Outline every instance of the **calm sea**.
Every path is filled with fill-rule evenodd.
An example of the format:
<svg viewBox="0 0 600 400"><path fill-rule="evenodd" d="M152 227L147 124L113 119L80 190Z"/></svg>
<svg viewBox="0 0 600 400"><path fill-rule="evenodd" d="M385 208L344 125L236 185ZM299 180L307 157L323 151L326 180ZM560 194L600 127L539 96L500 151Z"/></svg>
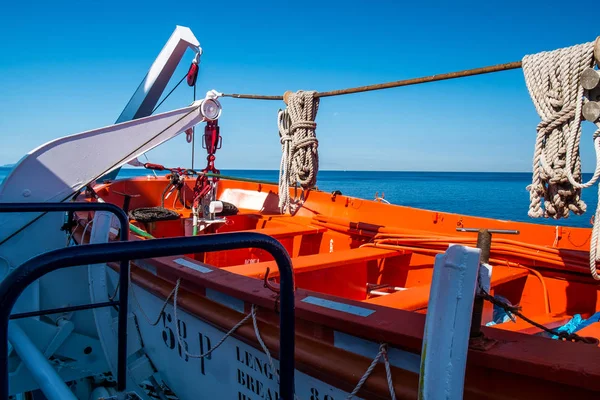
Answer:
<svg viewBox="0 0 600 400"><path fill-rule="evenodd" d="M527 216L529 197L526 187L531 181L531 173L485 173L463 172L408 172L320 171L318 177L318 189L329 192L339 190L345 195L369 199L374 199L376 192L385 194L385 199L394 204L433 210L507 220L587 227L591 226L590 219L594 212L597 201L596 188L584 189L584 199L588 206L588 210L584 216L572 216L565 220L532 220ZM275 183L278 179L278 170L221 170L221 174L271 181ZM122 169L119 178L148 175L148 170ZM6 177L11 168L0 167L0 182ZM592 175L583 174L586 182Z"/></svg>

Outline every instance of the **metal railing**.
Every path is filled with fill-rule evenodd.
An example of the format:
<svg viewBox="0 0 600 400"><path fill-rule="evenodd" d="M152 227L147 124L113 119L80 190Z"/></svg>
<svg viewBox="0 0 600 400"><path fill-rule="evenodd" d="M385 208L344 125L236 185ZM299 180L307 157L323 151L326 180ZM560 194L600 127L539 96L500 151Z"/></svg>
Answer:
<svg viewBox="0 0 600 400"><path fill-rule="evenodd" d="M129 281L129 260L120 260L119 285L119 300L115 301L96 303L59 309L43 310L13 315L13 319L50 314L58 312L67 312L79 309L90 309L118 305L119 309L118 318L118 351L117 386L118 390L125 390L126 378L127 336L127 324ZM108 203L72 202L68 203L0 203L0 213L37 212L66 212L89 211L105 211L114 214L120 222L119 240L125 242L129 240L129 220L125 212L116 205ZM5 394L8 399L8 378L2 379L5 375L1 368L5 368L8 361L8 353L4 358L0 357L0 394ZM42 268L38 271L32 271L25 274L27 281L21 291L25 289L28 285L50 271L46 271ZM0 285L0 292L11 276L14 276L18 269L28 264L27 262L9 274ZM3 331L4 337L0 342L0 347L7 348L6 334L8 327L8 321ZM1 313L11 313L14 302L7 309L3 309ZM32 272L35 277L30 279Z"/></svg>
<svg viewBox="0 0 600 400"><path fill-rule="evenodd" d="M219 234L138 241L134 242L127 241L76 246L51 251L32 258L11 272L0 284L0 398L8 398L8 325L11 311L18 298L28 285L46 274L59 269L80 265L97 264L120 261L119 321L118 374L118 391L124 391L126 379L126 330L129 260L139 259L170 256L200 252L208 252L230 250L245 248L257 248L269 252L273 257L279 269L280 279L280 349L279 353L280 373L279 393L281 399L294 399L294 374L295 322L294 285L291 261L289 255L281 243L267 235L250 232L236 232ZM0 212L42 211L42 207L49 211L63 211L70 204L74 206L66 211L73 211L78 205L84 210L96 209L115 212L124 227L128 227L128 220L122 210L115 206L107 203L72 203L51 204L47 203L11 204L0 204ZM121 237L128 237L128 229L121 229ZM107 304L98 303L99 307ZM47 312L57 312L53 309Z"/></svg>

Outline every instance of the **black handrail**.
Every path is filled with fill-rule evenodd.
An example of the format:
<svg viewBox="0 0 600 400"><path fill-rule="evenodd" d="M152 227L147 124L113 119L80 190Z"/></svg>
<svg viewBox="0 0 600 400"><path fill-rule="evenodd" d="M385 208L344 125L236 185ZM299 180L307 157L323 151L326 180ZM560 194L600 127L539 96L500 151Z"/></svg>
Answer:
<svg viewBox="0 0 600 400"><path fill-rule="evenodd" d="M279 354L280 368L280 382L279 391L281 399L294 400L294 371L295 325L294 286L291 262L289 255L281 243L267 235L251 232L237 232L186 237L146 240L145 241L92 244L61 249L48 252L31 259L16 269L0 283L0 376L1 382L0 395L8 396L8 349L7 340L10 311L21 293L29 284L45 274L63 268L85 264L94 264L136 259L160 257L201 252L208 252L248 248L258 248L269 252L274 258L279 269L280 279L280 350Z"/></svg>
<svg viewBox="0 0 600 400"><path fill-rule="evenodd" d="M57 203L0 203L0 213L35 212L65 212L88 211L105 211L114 214L120 222L120 228L119 237L120 241L125 242L129 240L129 220L125 212L120 208L113 204L101 202L79 202ZM118 314L117 385L118 390L124 391L126 386L127 331L128 298L129 286L129 260L121 260L119 278L119 310ZM4 382L0 382L0 393L4 393L8 393L8 381ZM91 306L103 306L105 305L95 304ZM12 311L12 306L8 309L8 313ZM4 345L0 343L1 346L6 346L6 342ZM0 359L0 363L4 362ZM7 394L5 398L9 398Z"/></svg>
<svg viewBox="0 0 600 400"><path fill-rule="evenodd" d="M70 306L48 309L44 309L36 311L11 314L10 316L10 320L27 318L62 313L68 313L78 311L100 308L112 306L119 306L119 300L115 301L110 301L87 304L80 305L74 306Z"/></svg>

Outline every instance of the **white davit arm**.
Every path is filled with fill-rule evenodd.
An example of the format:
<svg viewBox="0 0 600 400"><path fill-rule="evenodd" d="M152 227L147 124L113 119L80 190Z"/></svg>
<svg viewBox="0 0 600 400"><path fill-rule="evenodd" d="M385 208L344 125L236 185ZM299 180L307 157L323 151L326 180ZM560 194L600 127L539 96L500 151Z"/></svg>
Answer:
<svg viewBox="0 0 600 400"><path fill-rule="evenodd" d="M22 158L0 186L0 202L62 202L69 199L86 185L115 170L131 160L203 121L219 117L221 111L219 101L208 97L197 101L187 107L57 139L40 146ZM20 213L5 215L0 221L0 245L33 220L39 216L35 213Z"/></svg>
<svg viewBox="0 0 600 400"><path fill-rule="evenodd" d="M16 165L0 187L0 202L63 202L89 183L114 170L140 155L163 143L171 138L205 120L203 113L210 100L202 99L187 107L61 138L48 142L29 153Z"/></svg>
<svg viewBox="0 0 600 400"><path fill-rule="evenodd" d="M164 90L181 60L186 50L190 48L197 52L202 52L200 44L190 29L186 27L177 26L175 30L167 42L150 68L147 74L115 123L123 122L151 115L152 111L158 102Z"/></svg>
<svg viewBox="0 0 600 400"><path fill-rule="evenodd" d="M157 57L142 81L115 123L123 122L151 115L152 112L187 49L190 48L196 52L196 54L201 54L202 50L197 39L190 29L186 27L177 26L175 30ZM103 177L103 179L115 179L119 170L118 168L111 173ZM129 164L136 166L144 165L135 157Z"/></svg>

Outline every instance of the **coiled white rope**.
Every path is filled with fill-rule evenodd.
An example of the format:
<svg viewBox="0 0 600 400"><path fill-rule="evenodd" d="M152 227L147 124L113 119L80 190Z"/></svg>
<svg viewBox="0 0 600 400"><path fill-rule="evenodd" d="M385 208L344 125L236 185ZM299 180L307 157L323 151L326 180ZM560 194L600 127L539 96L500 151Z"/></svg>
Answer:
<svg viewBox="0 0 600 400"><path fill-rule="evenodd" d="M316 91L299 91L289 95L287 109L278 111L278 124L282 153L279 178L279 208L283 214L287 211L292 212L290 205L291 201L289 191L290 186L299 183L304 190L312 189L316 184L319 160L317 151L318 143L315 132L316 128L315 120L320 100L315 95Z"/></svg>
<svg viewBox="0 0 600 400"><path fill-rule="evenodd" d="M581 184L581 164L579 150L584 90L579 81L582 71L593 64L593 42L527 56L523 60L523 69L528 90L538 113L542 120L538 125L533 164L533 176L532 183L528 188L531 200L529 213L531 217L551 217L556 219L569 216L570 211L581 215L585 210L585 204L580 198L580 189L592 185L597 177L585 184ZM542 208L542 197L545 201Z"/></svg>
<svg viewBox="0 0 600 400"><path fill-rule="evenodd" d="M357 384L353 391L348 395L347 400L351 399L359 392L363 385L369 377L381 358L383 358L384 363L386 372L386 377L390 394L392 400L396 400L396 397L392 379L391 370L389 361L387 353L387 344L383 343L379 346L379 351L366 371Z"/></svg>
<svg viewBox="0 0 600 400"><path fill-rule="evenodd" d="M593 138L596 155L596 166L592 179L582 184L581 160L579 151L581 136L582 109L585 100L580 78L583 71L594 64L593 42L574 46L524 57L522 65L528 90L538 113L542 120L538 125L533 162L533 172L532 183L527 188L530 193L530 206L528 215L533 218L543 217L556 219L567 218L571 212L581 216L586 210L586 205L581 198L581 189L592 186L600 176L600 128L594 133ZM594 279L600 280L600 276L596 270L597 253L596 248L600 231L600 224L594 223L590 251L590 271ZM600 204L595 215L600 213Z"/></svg>

